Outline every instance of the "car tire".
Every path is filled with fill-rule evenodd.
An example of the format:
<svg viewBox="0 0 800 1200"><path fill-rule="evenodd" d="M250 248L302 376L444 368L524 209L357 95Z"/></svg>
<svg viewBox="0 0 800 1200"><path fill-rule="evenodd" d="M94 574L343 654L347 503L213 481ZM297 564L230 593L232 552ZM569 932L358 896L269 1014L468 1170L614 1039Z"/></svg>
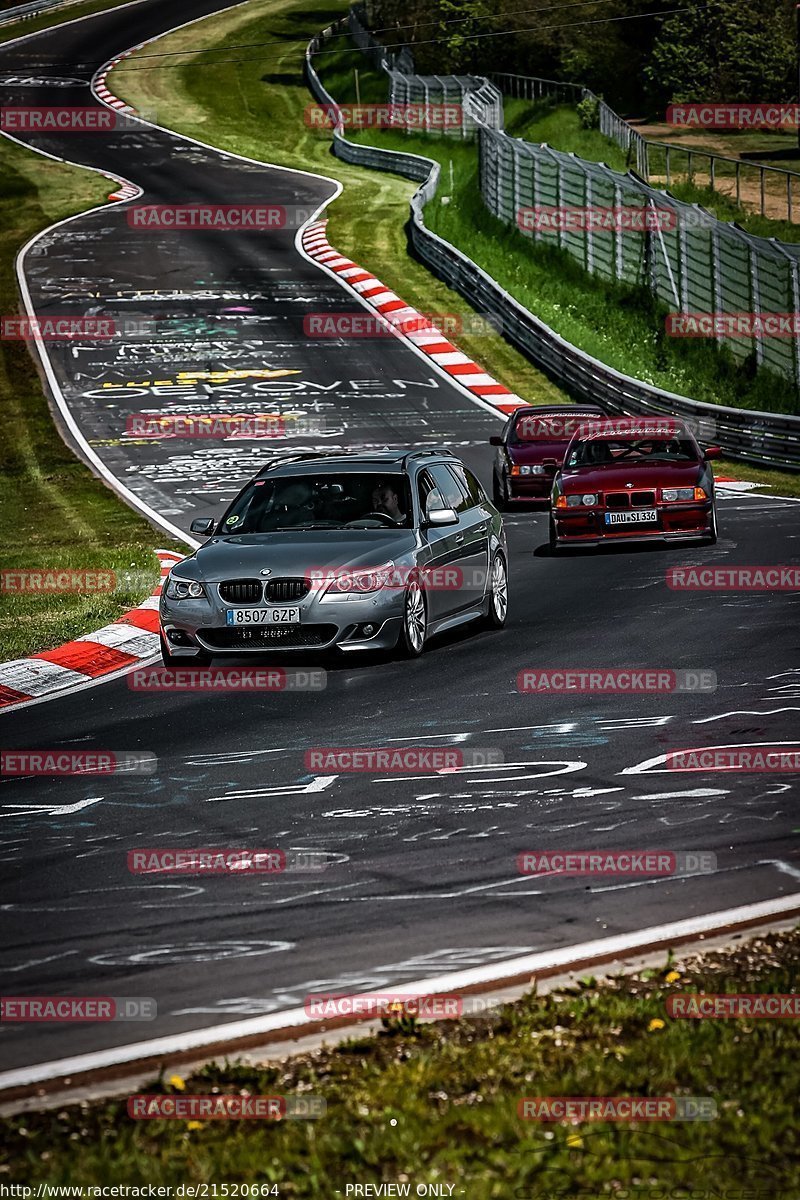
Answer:
<svg viewBox="0 0 800 1200"><path fill-rule="evenodd" d="M182 663L183 665L208 666L212 663L212 656L203 650L198 654L189 659L174 655L170 651L168 644L162 632L159 635L161 657L163 666L174 667Z"/></svg>
<svg viewBox="0 0 800 1200"><path fill-rule="evenodd" d="M500 512L508 510L508 502L505 495L505 488L502 486L495 472L493 476L492 492L494 505Z"/></svg>
<svg viewBox="0 0 800 1200"><path fill-rule="evenodd" d="M717 543L718 537L718 529L716 507L712 505L711 516L711 532L704 540L706 544L713 545Z"/></svg>
<svg viewBox="0 0 800 1200"><path fill-rule="evenodd" d="M551 515L549 519L549 543L550 553L553 557L559 553L559 546L554 518Z"/></svg>
<svg viewBox="0 0 800 1200"><path fill-rule="evenodd" d="M487 612L483 619L483 623L487 629L501 630L506 625L508 606L508 578L506 561L502 553L498 552L493 556L488 583L489 590Z"/></svg>
<svg viewBox="0 0 800 1200"><path fill-rule="evenodd" d="M412 577L406 589L404 600L402 623L397 646L403 658L415 658L420 656L424 650L427 633L427 606L424 591L418 579Z"/></svg>

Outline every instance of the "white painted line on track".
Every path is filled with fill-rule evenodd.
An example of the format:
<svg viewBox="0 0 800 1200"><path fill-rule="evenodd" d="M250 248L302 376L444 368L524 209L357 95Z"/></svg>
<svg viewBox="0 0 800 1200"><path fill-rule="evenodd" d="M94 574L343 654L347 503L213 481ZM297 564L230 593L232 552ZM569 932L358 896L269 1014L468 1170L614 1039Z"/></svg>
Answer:
<svg viewBox="0 0 800 1200"><path fill-rule="evenodd" d="M393 991L410 996L437 995L488 988L523 978L616 959L647 949L670 946L749 924L765 923L800 910L800 892L777 898L561 948L538 952L499 962L398 985ZM299 1037L320 1024L310 1019L302 1007L258 1017L172 1034L150 1040L20 1068L0 1074L0 1093L69 1077L74 1083L82 1075L138 1063L150 1059L167 1060L212 1046L220 1053L234 1051L237 1042L269 1036L280 1031Z"/></svg>

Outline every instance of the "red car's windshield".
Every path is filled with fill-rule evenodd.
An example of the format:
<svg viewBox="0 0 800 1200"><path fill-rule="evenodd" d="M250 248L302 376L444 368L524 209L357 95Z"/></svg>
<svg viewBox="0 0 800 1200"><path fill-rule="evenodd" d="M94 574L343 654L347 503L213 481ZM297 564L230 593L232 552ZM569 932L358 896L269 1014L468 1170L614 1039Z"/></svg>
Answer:
<svg viewBox="0 0 800 1200"><path fill-rule="evenodd" d="M522 413L517 418L508 438L510 444L548 443L559 442L568 443L581 425L592 418L585 413L577 415L571 413L569 416L551 415L537 415L533 413Z"/></svg>
<svg viewBox="0 0 800 1200"><path fill-rule="evenodd" d="M566 468L579 468L632 463L638 465L660 462L681 462L685 463L700 462L697 447L691 440L683 438L612 438L592 438L575 442L568 454L565 464Z"/></svg>

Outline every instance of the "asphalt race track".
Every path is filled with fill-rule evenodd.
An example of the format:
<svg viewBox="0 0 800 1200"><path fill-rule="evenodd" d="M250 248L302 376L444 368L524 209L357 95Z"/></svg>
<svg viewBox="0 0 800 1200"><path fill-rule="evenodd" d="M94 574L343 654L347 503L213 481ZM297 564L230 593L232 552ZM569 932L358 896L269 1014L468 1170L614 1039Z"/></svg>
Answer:
<svg viewBox="0 0 800 1200"><path fill-rule="evenodd" d="M550 558L544 514L519 512L507 517L511 556L510 619L503 633L463 631L432 643L421 660L328 661L327 688L314 692L179 694L133 691L125 678L2 716L4 747L147 750L159 759L154 776L1 780L0 853L5 879L0 959L5 993L154 997L158 1019L143 1024L2 1025L2 1057L6 1069L302 1005L308 992L363 990L775 897L798 890L796 776L664 772L650 762L676 748L792 742L800 709L797 597L787 592L682 593L665 586L667 567L686 564L785 564L798 561L798 505L792 501L726 493L720 497L720 541L715 547L649 548ZM500 423L398 339L312 340L302 330L306 314L355 309L340 285L294 250L296 227L255 234L157 233L129 225L126 212L138 203L256 202L287 206L309 218L335 191L334 182L244 162L140 125L112 135L47 135L24 139L52 154L117 173L144 188L142 199L77 218L37 241L25 261L36 314L106 314L157 323L158 334L51 352L57 383L84 439L137 500L183 531L197 515L217 513L274 447L261 441L143 440L125 433L131 414L279 413L282 448L449 445L490 485L489 437ZM87 84L63 87L45 79L89 79L99 64L145 38L226 4L143 2L0 49L0 81L26 76L28 84L0 82L3 105L94 104ZM328 852L327 869L311 874L146 879L127 870L127 852L138 847L271 847ZM714 852L717 870L652 881L520 876L515 861L520 850L631 848ZM642 696L534 696L517 692L518 671L547 666L695 668L717 672L717 692ZM309 775L303 753L311 747L412 745L499 749L504 765L416 775ZM321 665L292 657L298 670Z"/></svg>

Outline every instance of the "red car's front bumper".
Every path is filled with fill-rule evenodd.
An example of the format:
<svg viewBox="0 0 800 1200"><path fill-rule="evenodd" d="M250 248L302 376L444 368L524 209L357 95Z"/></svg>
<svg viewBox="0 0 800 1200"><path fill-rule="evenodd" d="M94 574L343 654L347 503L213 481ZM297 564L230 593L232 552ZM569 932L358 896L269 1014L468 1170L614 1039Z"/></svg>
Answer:
<svg viewBox="0 0 800 1200"><path fill-rule="evenodd" d="M570 509L553 510L558 545L570 544L592 546L622 541L681 540L712 536L714 531L713 502L709 501L696 504L673 504L657 506L657 519L654 523L608 525L605 520L605 509Z"/></svg>
<svg viewBox="0 0 800 1200"><path fill-rule="evenodd" d="M549 500L553 486L554 472L546 475L522 475L518 476L505 472L503 478L505 489L505 497L509 503L523 503L527 501L544 500Z"/></svg>

